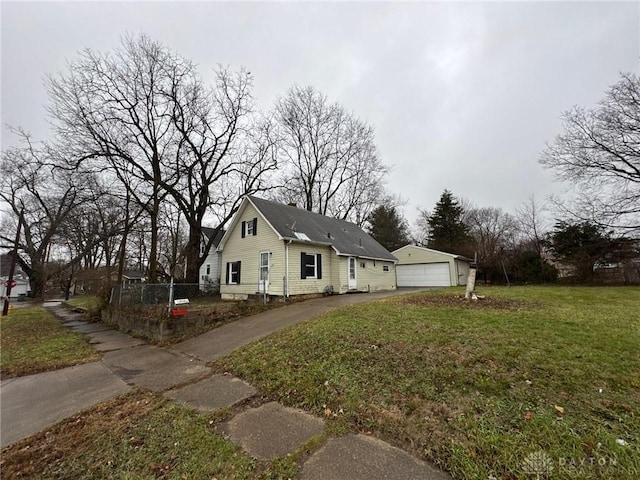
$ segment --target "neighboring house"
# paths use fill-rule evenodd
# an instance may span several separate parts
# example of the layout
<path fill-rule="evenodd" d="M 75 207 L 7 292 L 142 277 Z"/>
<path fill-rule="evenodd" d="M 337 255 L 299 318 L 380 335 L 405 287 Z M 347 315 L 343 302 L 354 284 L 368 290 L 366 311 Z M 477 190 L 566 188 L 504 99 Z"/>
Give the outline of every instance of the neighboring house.
<path fill-rule="evenodd" d="M 19 265 L 16 265 L 13 278 L 15 284 L 11 289 L 11 299 L 26 297 L 31 292 L 30 284 L 30 280 L 27 274 L 23 271 Z M 10 254 L 2 254 L 0 257 L 0 298 L 6 297 L 6 292 L 7 288 L 3 285 L 8 281 L 13 256 Z"/>
<path fill-rule="evenodd" d="M 396 267 L 397 277 L 397 286 L 402 287 L 421 287 L 466 285 L 471 259 L 461 256 L 413 245 L 407 245 L 393 252 L 398 259 L 398 263 Z"/>
<path fill-rule="evenodd" d="M 321 215 L 291 206 L 247 196 L 234 217 L 218 248 L 222 255 L 221 295 L 223 299 L 246 299 L 249 295 L 262 294 L 287 297 L 292 295 L 387 290 L 396 290 L 395 257 L 355 224 Z"/>
<path fill-rule="evenodd" d="M 199 290 L 209 292 L 219 292 L 220 287 L 221 265 L 221 253 L 216 250 L 225 232 L 222 228 L 215 236 L 209 253 L 200 268 L 199 273 Z M 202 227 L 202 237 L 200 248 L 200 255 L 204 254 L 205 248 L 207 243 L 211 237 L 215 233 L 215 229 L 206 227 Z"/>
<path fill-rule="evenodd" d="M 27 297 L 31 290 L 29 277 L 22 270 L 16 270 L 13 277 L 14 285 L 11 289 L 10 298 L 14 299 Z M 6 297 L 7 287 L 5 287 L 5 282 L 8 282 L 8 275 L 0 277 L 0 298 Z"/>
<path fill-rule="evenodd" d="M 128 269 L 123 271 L 122 280 L 122 284 L 130 285 L 131 284 L 136 284 L 145 283 L 146 279 L 142 271 L 132 269 Z"/>

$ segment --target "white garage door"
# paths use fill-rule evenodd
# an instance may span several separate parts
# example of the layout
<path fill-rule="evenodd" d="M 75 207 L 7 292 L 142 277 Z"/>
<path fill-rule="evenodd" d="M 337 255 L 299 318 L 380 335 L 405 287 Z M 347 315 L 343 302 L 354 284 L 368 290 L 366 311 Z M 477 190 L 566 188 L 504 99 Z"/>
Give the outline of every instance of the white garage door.
<path fill-rule="evenodd" d="M 398 287 L 444 286 L 451 286 L 450 279 L 449 263 L 433 263 L 429 264 L 396 265 L 397 279 L 397 283 Z"/>

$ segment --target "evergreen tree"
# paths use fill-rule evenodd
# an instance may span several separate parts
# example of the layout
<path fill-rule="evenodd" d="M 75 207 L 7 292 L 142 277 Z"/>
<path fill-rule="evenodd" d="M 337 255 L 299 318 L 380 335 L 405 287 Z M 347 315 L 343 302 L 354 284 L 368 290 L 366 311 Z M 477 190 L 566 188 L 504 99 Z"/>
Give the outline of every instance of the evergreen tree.
<path fill-rule="evenodd" d="M 409 243 L 408 226 L 406 219 L 400 214 L 394 206 L 379 205 L 371 214 L 369 218 L 368 233 L 377 241 L 389 251 L 395 250 Z"/>
<path fill-rule="evenodd" d="M 444 190 L 432 213 L 428 218 L 428 225 L 429 229 L 428 238 L 428 247 L 434 249 L 455 254 L 465 254 L 471 256 L 472 252 L 471 246 L 473 241 L 469 232 L 468 226 L 463 222 L 464 209 L 450 191 Z"/>
<path fill-rule="evenodd" d="M 601 226 L 590 222 L 574 223 L 560 221 L 556 223 L 553 233 L 549 234 L 550 248 L 558 259 L 572 267 L 575 279 L 580 282 L 586 282 L 593 281 L 595 276 L 595 266 L 599 263 L 605 264 L 619 262 L 637 255 L 637 241 L 623 237 L 615 237 L 612 231 L 607 231 Z"/>

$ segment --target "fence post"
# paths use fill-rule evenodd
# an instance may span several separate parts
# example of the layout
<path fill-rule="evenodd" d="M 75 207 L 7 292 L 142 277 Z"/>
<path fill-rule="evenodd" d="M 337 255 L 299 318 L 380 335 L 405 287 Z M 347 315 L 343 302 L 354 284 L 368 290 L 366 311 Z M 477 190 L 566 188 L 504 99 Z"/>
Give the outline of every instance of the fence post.
<path fill-rule="evenodd" d="M 169 291 L 169 300 L 168 313 L 168 317 L 172 316 L 171 315 L 171 310 L 173 306 L 174 296 L 174 279 L 172 275 L 170 282 Z"/>

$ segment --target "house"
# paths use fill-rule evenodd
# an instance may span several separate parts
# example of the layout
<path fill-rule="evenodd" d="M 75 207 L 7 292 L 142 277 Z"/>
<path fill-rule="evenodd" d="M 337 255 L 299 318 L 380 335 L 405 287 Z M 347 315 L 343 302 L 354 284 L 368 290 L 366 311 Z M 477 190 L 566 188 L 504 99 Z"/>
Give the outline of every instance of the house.
<path fill-rule="evenodd" d="M 202 227 L 202 236 L 200 248 L 200 254 L 203 255 L 207 244 L 213 235 L 213 242 L 208 254 L 199 271 L 199 290 L 209 292 L 219 292 L 220 287 L 221 265 L 221 254 L 217 249 L 223 236 L 225 231 L 221 229 L 216 233 L 215 229 L 207 227 Z"/>
<path fill-rule="evenodd" d="M 355 224 L 321 215 L 301 209 L 247 195 L 218 246 L 222 256 L 221 294 L 223 299 L 247 299 L 249 295 L 262 294 L 287 297 L 294 295 L 331 293 L 364 292 L 396 289 L 395 257 Z"/>
<path fill-rule="evenodd" d="M 16 265 L 13 277 L 14 284 L 11 289 L 10 299 L 23 298 L 30 294 L 31 289 L 29 276 L 21 269 L 19 265 Z M 0 257 L 0 298 L 5 298 L 6 296 L 7 288 L 4 283 L 8 281 L 13 255 L 11 254 L 2 254 Z"/>
<path fill-rule="evenodd" d="M 147 281 L 144 275 L 140 270 L 130 269 L 124 269 L 122 277 L 122 285 L 128 285 L 144 283 Z"/>
<path fill-rule="evenodd" d="M 397 283 L 399 287 L 421 287 L 466 285 L 471 259 L 462 256 L 413 245 L 407 245 L 394 251 L 393 255 L 399 259 L 396 267 L 397 277 Z"/>

